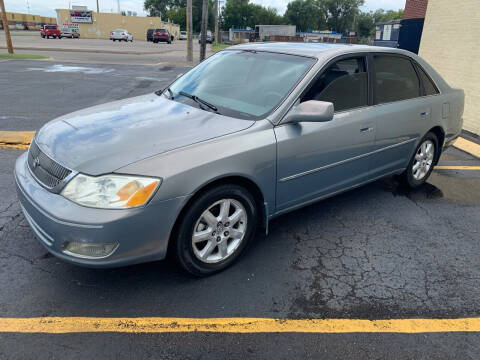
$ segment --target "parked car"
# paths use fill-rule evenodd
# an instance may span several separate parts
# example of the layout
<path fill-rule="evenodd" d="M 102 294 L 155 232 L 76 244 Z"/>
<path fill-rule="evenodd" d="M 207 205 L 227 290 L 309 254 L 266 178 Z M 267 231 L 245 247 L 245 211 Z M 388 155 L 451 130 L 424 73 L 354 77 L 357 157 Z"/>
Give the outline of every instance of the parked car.
<path fill-rule="evenodd" d="M 187 40 L 187 32 L 185 31 L 180 31 L 179 40 Z"/>
<path fill-rule="evenodd" d="M 152 41 L 153 41 L 153 32 L 156 30 L 154 29 L 148 29 L 146 34 L 146 38 L 147 42 Z"/>
<path fill-rule="evenodd" d="M 155 29 L 155 31 L 153 33 L 153 42 L 155 43 L 162 42 L 166 42 L 169 44 L 173 43 L 172 42 L 172 37 L 168 30 L 166 29 Z"/>
<path fill-rule="evenodd" d="M 129 42 L 127 41 L 133 42 L 133 36 L 126 30 L 120 29 L 116 29 L 118 30 L 113 30 L 110 34 L 110 40 L 116 41 L 116 40 L 120 41 L 124 41 Z"/>
<path fill-rule="evenodd" d="M 48 123 L 37 132 L 28 151 L 16 159 L 15 174 L 18 194 L 25 217 L 39 240 L 49 252 L 66 261 L 90 267 L 112 267 L 162 259 L 170 251 L 185 269 L 198 276 L 208 275 L 230 266 L 254 239 L 258 226 L 268 231 L 269 221 L 277 216 L 387 176 L 398 175 L 410 186 L 419 187 L 428 179 L 442 152 L 454 142 L 461 132 L 463 121 L 464 91 L 450 87 L 434 69 L 417 55 L 399 49 L 331 44 L 268 43 L 240 45 L 216 53 L 158 92 L 101 105 L 60 117 Z"/>
<path fill-rule="evenodd" d="M 206 39 L 206 43 L 208 43 L 212 44 L 215 40 L 214 34 L 209 30 L 207 30 Z M 199 37 L 199 43 L 201 43 L 202 32 L 201 34 L 200 32 Z"/>
<path fill-rule="evenodd" d="M 55 39 L 56 38 L 61 39 L 62 37 L 61 31 L 58 29 L 57 25 L 44 25 L 41 30 L 40 34 L 42 38 L 46 38 L 48 39 L 51 37 Z"/>
<path fill-rule="evenodd" d="M 73 38 L 80 38 L 80 35 L 78 31 L 74 29 L 64 29 L 61 31 L 61 35 L 62 37 Z"/>

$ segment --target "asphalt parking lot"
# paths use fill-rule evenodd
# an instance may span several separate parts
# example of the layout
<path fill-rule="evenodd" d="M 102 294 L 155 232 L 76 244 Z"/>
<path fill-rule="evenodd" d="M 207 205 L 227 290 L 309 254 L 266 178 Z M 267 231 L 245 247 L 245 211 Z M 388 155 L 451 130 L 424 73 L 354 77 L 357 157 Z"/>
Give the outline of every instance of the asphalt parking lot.
<path fill-rule="evenodd" d="M 64 63 L 89 63 L 96 64 L 100 63 L 109 64 L 140 65 L 152 65 L 161 66 L 167 64 L 173 64 L 177 66 L 192 65 L 186 63 L 186 41 L 175 40 L 172 44 L 147 42 L 143 39 L 136 39 L 132 42 L 116 42 L 100 39 L 71 39 L 67 38 L 57 39 L 42 39 L 39 32 L 30 32 L 18 31 L 13 33 L 12 40 L 16 53 L 22 53 L 42 55 Z M 193 55 L 194 63 L 198 62 L 200 46 L 197 41 L 193 41 Z M 0 53 L 6 52 L 4 32 L 0 30 Z M 210 45 L 207 45 L 207 57 L 211 54 Z"/>
<path fill-rule="evenodd" d="M 477 318 L 480 314 L 480 170 L 437 169 L 427 184 L 416 190 L 409 190 L 400 185 L 396 178 L 387 178 L 283 216 L 271 222 L 269 237 L 258 232 L 254 243 L 244 257 L 230 269 L 209 278 L 195 279 L 183 273 L 170 260 L 110 270 L 92 270 L 66 264 L 49 255 L 35 238 L 22 214 L 16 197 L 12 172 L 14 161 L 24 150 L 0 149 L 0 318 L 70 317 L 115 318 L 157 317 L 204 318 L 349 319 L 440 319 Z M 260 333 L 246 334 L 215 332 L 145 333 L 102 332 L 98 333 L 62 334 L 0 332 L 0 358 L 7 359 L 163 358 L 208 359 L 264 358 L 281 359 L 301 358 L 408 359 L 478 359 L 480 355 L 480 332 L 446 332 L 413 334 L 373 333 L 316 334 L 306 333 Z M 67 63 L 31 61 L 8 61 L 0 63 L 0 130 L 37 130 L 50 119 L 87 106 L 154 91 L 164 86 L 187 68 L 168 66 L 84 65 Z M 480 159 L 451 147 L 442 157 L 440 166 L 480 166 Z"/>

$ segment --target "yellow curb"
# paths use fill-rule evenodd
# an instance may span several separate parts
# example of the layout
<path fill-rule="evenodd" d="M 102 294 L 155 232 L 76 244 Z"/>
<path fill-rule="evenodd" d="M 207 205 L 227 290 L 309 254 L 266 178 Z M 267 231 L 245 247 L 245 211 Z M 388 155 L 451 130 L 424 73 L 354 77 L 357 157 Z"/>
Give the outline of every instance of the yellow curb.
<path fill-rule="evenodd" d="M 461 150 L 479 158 L 480 158 L 480 145 L 477 144 L 473 142 L 460 137 L 460 138 L 457 139 L 453 145 L 455 147 Z"/>
<path fill-rule="evenodd" d="M 105 332 L 128 333 L 166 333 L 189 332 L 242 333 L 391 333 L 421 333 L 444 332 L 480 332 L 480 318 L 438 319 L 404 319 L 382 320 L 334 319 L 303 319 L 299 320 L 289 319 L 259 318 L 170 318 L 150 317 L 128 318 L 63 317 L 41 317 L 39 318 L 0 318 L 0 332 L 19 333 L 86 333 Z"/>
<path fill-rule="evenodd" d="M 0 131 L 0 145 L 29 145 L 35 134 L 35 131 Z"/>
<path fill-rule="evenodd" d="M 466 170 L 475 171 L 480 170 L 480 166 L 436 166 L 435 169 L 440 170 Z"/>

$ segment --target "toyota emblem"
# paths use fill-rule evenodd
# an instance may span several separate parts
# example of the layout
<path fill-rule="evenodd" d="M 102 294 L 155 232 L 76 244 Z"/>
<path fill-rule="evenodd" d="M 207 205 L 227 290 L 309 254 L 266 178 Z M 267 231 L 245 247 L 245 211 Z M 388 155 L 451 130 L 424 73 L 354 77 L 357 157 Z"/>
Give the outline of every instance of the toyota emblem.
<path fill-rule="evenodd" d="M 35 157 L 33 160 L 33 167 L 35 168 L 40 165 L 40 162 L 39 157 Z"/>

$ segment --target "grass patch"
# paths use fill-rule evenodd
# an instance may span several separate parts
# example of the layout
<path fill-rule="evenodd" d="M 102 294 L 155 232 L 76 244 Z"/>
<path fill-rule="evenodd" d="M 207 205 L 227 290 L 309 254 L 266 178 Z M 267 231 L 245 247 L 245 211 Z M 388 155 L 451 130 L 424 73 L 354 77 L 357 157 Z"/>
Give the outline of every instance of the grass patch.
<path fill-rule="evenodd" d="M 222 43 L 220 43 L 214 42 L 211 47 L 212 51 L 217 52 L 222 50 L 230 46 L 230 45 Z"/>
<path fill-rule="evenodd" d="M 48 59 L 48 57 L 39 55 L 31 54 L 16 54 L 0 53 L 0 59 Z"/>

